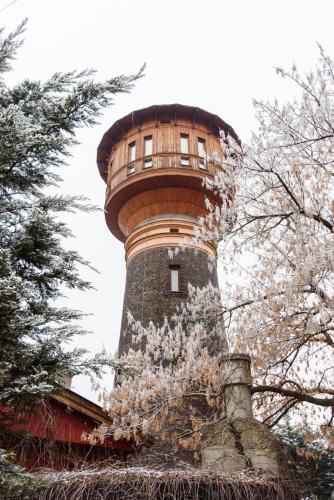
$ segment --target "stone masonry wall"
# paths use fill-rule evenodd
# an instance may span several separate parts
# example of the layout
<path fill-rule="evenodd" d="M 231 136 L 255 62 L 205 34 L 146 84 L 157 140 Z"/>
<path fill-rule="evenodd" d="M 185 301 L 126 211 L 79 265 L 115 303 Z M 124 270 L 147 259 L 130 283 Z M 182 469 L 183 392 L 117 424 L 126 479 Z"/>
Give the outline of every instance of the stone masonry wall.
<path fill-rule="evenodd" d="M 211 273 L 208 268 L 208 259 L 207 254 L 201 251 L 195 252 L 190 248 L 180 252 L 175 258 L 169 259 L 167 247 L 159 247 L 145 250 L 133 257 L 128 264 L 124 298 L 120 340 L 119 345 L 119 354 L 125 353 L 131 344 L 132 335 L 128 328 L 127 311 L 129 310 L 135 319 L 141 321 L 143 325 L 147 325 L 151 320 L 155 324 L 161 324 L 165 318 L 175 313 L 176 306 L 187 300 L 188 294 L 188 283 L 201 288 L 210 282 L 218 288 L 218 281 L 216 265 Z M 181 292 L 170 292 L 169 266 L 180 266 L 181 274 Z"/>

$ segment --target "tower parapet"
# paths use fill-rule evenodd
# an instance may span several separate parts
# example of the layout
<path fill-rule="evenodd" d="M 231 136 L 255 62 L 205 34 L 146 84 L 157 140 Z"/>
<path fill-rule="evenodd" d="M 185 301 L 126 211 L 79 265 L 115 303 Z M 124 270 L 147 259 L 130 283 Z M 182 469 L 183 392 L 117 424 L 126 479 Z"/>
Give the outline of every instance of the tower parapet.
<path fill-rule="evenodd" d="M 192 234 L 199 218 L 207 213 L 205 198 L 215 201 L 215 194 L 203 187 L 204 178 L 211 177 L 222 170 L 221 161 L 225 158 L 220 139 L 220 129 L 237 138 L 233 129 L 217 116 L 195 107 L 174 104 L 154 106 L 136 111 L 115 122 L 104 135 L 98 149 L 97 161 L 101 175 L 107 184 L 105 211 L 107 224 L 112 234 L 125 244 L 127 268 L 127 275 L 120 343 L 120 354 L 126 351 L 131 343 L 131 336 L 127 329 L 126 313 L 128 308 L 135 318 L 144 324 L 152 321 L 160 324 L 164 317 L 174 312 L 176 305 L 185 300 L 188 282 L 203 288 L 209 281 L 218 286 L 216 268 L 210 275 L 207 264 L 207 256 L 216 256 L 215 244 L 208 242 L 203 244 L 195 255 L 190 248 L 173 260 L 168 259 L 168 249 L 177 247 L 185 237 Z"/>

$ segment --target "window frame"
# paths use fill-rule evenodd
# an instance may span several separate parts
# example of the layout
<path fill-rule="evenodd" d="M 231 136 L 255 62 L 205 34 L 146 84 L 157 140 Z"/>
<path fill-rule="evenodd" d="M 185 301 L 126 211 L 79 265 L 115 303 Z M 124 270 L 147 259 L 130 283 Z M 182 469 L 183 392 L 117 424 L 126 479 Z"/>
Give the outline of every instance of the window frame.
<path fill-rule="evenodd" d="M 174 293 L 179 293 L 182 291 L 181 288 L 182 281 L 181 276 L 181 266 L 179 265 L 170 265 L 169 268 L 169 292 Z M 177 290 L 173 290 L 173 280 L 172 275 L 173 277 L 173 272 L 177 271 L 177 285 L 178 289 Z"/>
<path fill-rule="evenodd" d="M 190 161 L 190 157 L 188 156 L 181 155 L 180 164 L 182 166 L 187 167 L 191 167 Z"/>
<path fill-rule="evenodd" d="M 189 155 L 190 149 L 190 147 L 189 134 L 181 133 L 180 136 L 180 151 L 181 155 Z M 186 140 L 186 150 L 183 150 L 183 144 L 184 144 L 183 140 Z"/>
<path fill-rule="evenodd" d="M 153 167 L 153 158 L 147 158 L 145 159 L 144 160 L 143 165 L 144 169 L 154 168 Z"/>
<path fill-rule="evenodd" d="M 206 143 L 205 139 L 201 138 L 202 137 L 197 137 L 197 151 L 199 159 L 198 161 L 198 165 L 201 170 L 207 170 L 206 154 Z M 200 151 L 200 149 L 199 145 L 202 144 L 202 148 L 201 146 L 202 151 Z"/>
<path fill-rule="evenodd" d="M 131 141 L 133 142 L 128 143 L 128 163 L 132 163 L 136 161 L 137 148 L 136 147 L 136 141 Z M 134 152 L 134 155 L 131 154 Z"/>
<path fill-rule="evenodd" d="M 144 157 L 148 156 L 152 156 L 153 154 L 153 137 L 151 133 L 150 135 L 144 136 L 144 155 L 143 155 Z M 147 152 L 147 144 L 150 143 L 150 152 Z"/>
<path fill-rule="evenodd" d="M 202 158 L 205 158 L 206 150 L 206 140 L 201 137 L 197 137 L 197 148 L 198 156 Z M 204 145 L 203 149 L 203 153 L 205 154 L 201 154 L 200 151 L 199 144 L 200 144 Z"/>
<path fill-rule="evenodd" d="M 127 170 L 128 175 L 133 175 L 136 171 L 136 167 L 135 163 L 131 163 L 128 167 L 128 172 Z"/>
<path fill-rule="evenodd" d="M 203 170 L 207 170 L 207 167 L 206 162 L 204 158 L 200 158 L 198 162 L 199 169 Z"/>

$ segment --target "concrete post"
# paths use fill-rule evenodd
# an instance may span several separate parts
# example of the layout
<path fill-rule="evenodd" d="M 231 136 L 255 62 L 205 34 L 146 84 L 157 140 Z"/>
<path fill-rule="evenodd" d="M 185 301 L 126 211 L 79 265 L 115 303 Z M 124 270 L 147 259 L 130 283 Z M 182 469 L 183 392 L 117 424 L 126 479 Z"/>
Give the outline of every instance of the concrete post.
<path fill-rule="evenodd" d="M 245 418 L 253 416 L 251 396 L 251 388 L 252 382 L 250 364 L 251 366 L 251 361 L 250 356 L 243 354 L 231 354 L 223 357 L 221 365 L 223 376 L 223 386 L 225 395 L 226 415 L 228 419 Z"/>

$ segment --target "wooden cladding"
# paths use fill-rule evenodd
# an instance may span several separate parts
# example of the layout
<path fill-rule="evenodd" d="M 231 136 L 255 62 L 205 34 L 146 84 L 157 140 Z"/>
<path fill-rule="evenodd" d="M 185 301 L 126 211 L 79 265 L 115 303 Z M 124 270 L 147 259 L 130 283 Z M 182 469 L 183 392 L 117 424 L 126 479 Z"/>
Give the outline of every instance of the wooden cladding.
<path fill-rule="evenodd" d="M 109 178 L 108 185 L 109 190 L 112 191 L 119 186 L 122 182 L 135 175 L 140 173 L 165 169 L 175 169 L 175 174 L 178 173 L 177 168 L 181 174 L 183 169 L 202 171 L 207 175 L 215 176 L 218 173 L 222 171 L 222 167 L 220 163 L 212 160 L 206 161 L 196 155 L 189 155 L 165 154 L 163 155 L 154 155 L 149 159 L 141 159 L 129 165 L 127 164 L 116 172 Z"/>
<path fill-rule="evenodd" d="M 145 170 L 161 168 L 190 168 L 208 171 L 208 174 L 214 175 L 221 169 L 220 160 L 223 160 L 224 154 L 218 138 L 214 135 L 202 124 L 198 124 L 184 120 L 176 122 L 171 121 L 164 123 L 149 120 L 138 128 L 132 128 L 116 146 L 110 155 L 108 178 L 108 183 L 111 190 L 115 188 L 130 175 L 134 175 Z M 205 155 L 217 158 L 218 161 L 205 161 Z"/>
<path fill-rule="evenodd" d="M 218 133 L 213 133 L 212 123 L 220 119 L 208 113 L 208 121 L 196 121 L 195 114 L 202 111 L 190 107 L 191 115 L 175 119 L 174 113 L 156 115 L 153 108 L 151 113 L 141 121 L 131 120 L 113 142 L 109 142 L 113 149 L 108 152 L 105 148 L 111 136 L 103 139 L 100 152 L 108 156 L 108 174 L 105 213 L 108 226 L 113 234 L 122 241 L 130 238 L 133 231 L 150 218 L 169 215 L 191 217 L 193 226 L 197 218 L 206 214 L 205 196 L 214 200 L 216 195 L 203 187 L 203 180 L 208 176 L 214 176 L 223 170 L 224 151 L 221 146 Z M 164 234 L 163 241 L 169 244 L 172 239 L 178 242 L 182 235 L 168 229 L 168 236 Z M 128 255 L 133 255 L 148 244 L 145 240 L 135 246 Z M 152 244 L 162 244 L 161 237 L 156 236 Z M 117 123 L 109 130 L 121 129 Z M 212 251 L 205 248 L 205 252 Z"/>
<path fill-rule="evenodd" d="M 206 141 L 208 136 L 216 138 L 216 147 L 213 148 L 219 153 L 220 147 L 219 143 L 220 133 L 223 132 L 226 136 L 230 135 L 239 143 L 239 139 L 233 128 L 216 115 L 215 115 L 197 107 L 188 106 L 177 104 L 171 104 L 167 105 L 155 105 L 138 110 L 133 111 L 127 115 L 117 120 L 105 133 L 98 147 L 97 156 L 97 161 L 100 173 L 103 179 L 107 182 L 108 174 L 111 176 L 110 170 L 110 160 L 114 153 L 124 141 L 131 142 L 129 139 L 132 134 L 133 140 L 142 139 L 142 137 L 138 137 L 138 133 L 143 132 L 149 135 L 152 133 L 152 139 L 156 142 L 156 135 L 169 134 L 171 139 L 175 138 L 174 133 L 170 131 L 174 127 L 184 128 L 179 133 L 189 134 L 190 146 L 190 153 L 192 153 L 191 148 L 195 139 L 194 135 L 199 131 L 199 136 Z M 173 151 L 180 151 L 176 145 L 176 139 L 174 146 L 171 150 L 166 141 L 162 140 L 158 147 L 157 151 L 167 153 Z M 122 159 L 117 166 L 117 170 L 126 163 L 126 159 Z M 209 143 L 206 152 L 211 155 Z M 143 154 L 138 152 L 139 159 Z M 152 132 L 147 129 L 151 128 Z"/>
<path fill-rule="evenodd" d="M 118 223 L 126 237 L 143 221 L 164 214 L 183 214 L 191 217 L 195 220 L 199 217 L 206 215 L 205 199 L 202 192 L 186 188 L 174 187 L 162 187 L 143 191 L 134 196 L 124 203 L 118 214 Z M 174 229 L 179 226 L 173 226 Z"/>

